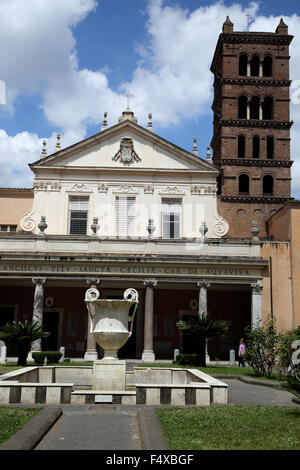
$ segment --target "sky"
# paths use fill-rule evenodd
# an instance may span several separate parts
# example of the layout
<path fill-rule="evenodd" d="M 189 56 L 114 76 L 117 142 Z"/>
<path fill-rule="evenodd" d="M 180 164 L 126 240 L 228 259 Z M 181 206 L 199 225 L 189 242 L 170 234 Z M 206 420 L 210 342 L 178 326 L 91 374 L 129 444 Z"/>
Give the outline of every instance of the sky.
<path fill-rule="evenodd" d="M 300 32 L 300 6 L 297 0 L 280 1 L 276 0 L 252 1 L 149 0 L 0 0 L 0 187 L 32 187 L 33 175 L 27 164 L 40 159 L 43 139 L 47 139 L 47 155 L 55 152 L 56 134 L 60 133 L 63 148 L 101 131 L 104 111 L 108 113 L 108 126 L 115 125 L 127 104 L 126 93 L 132 94 L 130 105 L 140 125 L 146 126 L 149 112 L 153 114 L 153 130 L 162 137 L 189 151 L 193 149 L 193 137 L 198 138 L 198 154 L 205 159 L 206 147 L 211 142 L 213 117 L 211 106 L 213 99 L 213 77 L 210 66 L 217 41 L 227 14 L 234 24 L 234 31 L 247 30 L 247 13 L 251 14 L 250 31 L 275 31 L 281 17 L 289 27 L 289 34 L 295 35 L 289 50 L 291 57 L 290 70 L 293 82 L 291 90 L 291 118 L 294 122 L 291 132 L 291 159 L 295 161 L 292 170 L 292 195 L 300 200 L 300 156 L 296 153 L 300 145 Z"/>

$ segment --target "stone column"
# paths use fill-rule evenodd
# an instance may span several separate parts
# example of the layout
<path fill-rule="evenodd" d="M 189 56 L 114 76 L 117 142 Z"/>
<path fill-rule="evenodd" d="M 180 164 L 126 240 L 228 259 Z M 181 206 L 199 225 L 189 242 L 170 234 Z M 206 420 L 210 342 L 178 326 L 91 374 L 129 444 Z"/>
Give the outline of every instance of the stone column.
<path fill-rule="evenodd" d="M 250 104 L 248 101 L 247 106 L 247 120 L 251 119 L 250 118 Z"/>
<path fill-rule="evenodd" d="M 153 307 L 154 289 L 157 285 L 157 281 L 153 279 L 147 280 L 142 284 L 146 287 L 145 302 L 144 329 L 144 349 L 142 355 L 142 360 L 146 362 L 151 362 L 155 361 L 155 357 L 153 349 Z"/>
<path fill-rule="evenodd" d="M 259 67 L 259 77 L 263 77 L 263 64 L 264 63 L 260 62 Z"/>
<path fill-rule="evenodd" d="M 263 114 L 262 103 L 260 103 L 259 106 L 259 120 L 262 120 L 263 118 Z"/>
<path fill-rule="evenodd" d="M 98 355 L 96 346 L 96 342 L 92 333 L 90 332 L 91 328 L 91 321 L 89 313 L 87 311 L 87 345 L 86 350 L 84 356 L 84 360 L 89 361 L 94 361 L 98 359 Z M 100 284 L 100 280 L 95 278 L 92 278 L 87 280 L 88 288 L 96 288 Z"/>
<path fill-rule="evenodd" d="M 199 289 L 199 306 L 198 310 L 199 316 L 200 318 L 207 315 L 207 290 L 209 286 L 210 288 L 210 283 L 209 283 L 204 280 L 202 281 L 197 282 L 197 286 Z"/>
<path fill-rule="evenodd" d="M 42 326 L 43 322 L 43 311 L 44 289 L 44 285 L 47 279 L 43 278 L 33 278 L 32 281 L 35 286 L 33 306 L 33 312 L 32 321 L 38 321 Z M 31 351 L 29 352 L 27 360 L 33 361 L 32 352 L 41 351 L 41 339 L 36 339 L 31 345 Z"/>
<path fill-rule="evenodd" d="M 204 280 L 200 280 L 202 281 L 197 282 L 197 286 L 199 289 L 199 302 L 198 313 L 200 318 L 207 316 L 207 290 L 210 286 L 210 283 L 209 283 Z M 206 361 L 210 361 L 210 358 L 208 354 L 207 343 L 206 341 Z"/>
<path fill-rule="evenodd" d="M 248 61 L 247 64 L 247 76 L 250 77 L 251 73 L 251 68 L 250 61 Z"/>
<path fill-rule="evenodd" d="M 251 325 L 253 329 L 256 326 L 261 326 L 262 320 L 262 292 L 263 288 L 262 281 L 258 281 L 256 282 L 251 284 L 252 290 L 251 314 Z"/>

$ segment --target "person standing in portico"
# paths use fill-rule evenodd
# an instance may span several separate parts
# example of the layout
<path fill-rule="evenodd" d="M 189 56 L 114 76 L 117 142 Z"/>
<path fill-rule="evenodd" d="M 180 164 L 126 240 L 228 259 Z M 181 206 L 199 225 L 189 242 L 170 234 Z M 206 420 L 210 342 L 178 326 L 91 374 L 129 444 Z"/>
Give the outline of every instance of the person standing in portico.
<path fill-rule="evenodd" d="M 239 345 L 238 358 L 238 362 L 239 368 L 240 366 L 245 367 L 244 357 L 245 355 L 245 345 L 243 337 L 242 339 L 241 337 Z"/>

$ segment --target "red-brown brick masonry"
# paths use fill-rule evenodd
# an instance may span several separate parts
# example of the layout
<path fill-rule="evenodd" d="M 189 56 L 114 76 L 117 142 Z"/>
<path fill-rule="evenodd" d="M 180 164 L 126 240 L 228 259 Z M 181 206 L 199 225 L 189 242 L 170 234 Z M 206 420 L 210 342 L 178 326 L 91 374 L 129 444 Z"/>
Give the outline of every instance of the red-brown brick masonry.
<path fill-rule="evenodd" d="M 214 163 L 222 171 L 219 178 L 218 209 L 221 215 L 228 220 L 230 228 L 228 237 L 249 238 L 253 219 L 258 222 L 260 229 L 260 237 L 266 237 L 266 228 L 265 221 L 286 202 L 291 199 L 290 150 L 290 114 L 289 45 L 294 37 L 288 34 L 288 27 L 281 21 L 274 33 L 260 32 L 233 32 L 233 23 L 227 18 L 219 37 L 212 63 L 211 70 L 214 75 L 214 99 L 212 107 L 214 113 L 213 136 L 211 143 Z"/>

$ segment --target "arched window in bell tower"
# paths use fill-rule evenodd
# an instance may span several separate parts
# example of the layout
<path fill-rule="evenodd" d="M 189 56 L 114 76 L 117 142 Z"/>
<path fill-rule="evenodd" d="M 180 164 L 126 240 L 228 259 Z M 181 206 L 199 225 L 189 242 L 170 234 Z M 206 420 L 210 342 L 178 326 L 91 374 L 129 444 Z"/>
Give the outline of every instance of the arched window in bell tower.
<path fill-rule="evenodd" d="M 268 55 L 264 57 L 263 64 L 263 77 L 271 77 L 272 75 L 272 57 Z"/>
<path fill-rule="evenodd" d="M 253 76 L 259 76 L 259 68 L 260 60 L 259 56 L 255 55 L 253 55 L 250 62 L 250 75 Z"/>
<path fill-rule="evenodd" d="M 249 176 L 245 174 L 242 174 L 239 176 L 238 185 L 239 194 L 249 194 Z"/>
<path fill-rule="evenodd" d="M 243 95 L 241 95 L 238 100 L 238 119 L 247 119 L 247 104 L 248 100 L 247 96 Z"/>
<path fill-rule="evenodd" d="M 258 96 L 254 96 L 251 98 L 250 105 L 250 119 L 253 119 L 258 120 L 259 118 L 259 111 L 260 99 Z"/>
<path fill-rule="evenodd" d="M 271 159 L 274 158 L 274 137 L 272 136 L 267 136 L 267 159 Z"/>
<path fill-rule="evenodd" d="M 256 134 L 253 138 L 252 143 L 252 158 L 259 158 L 260 154 L 260 137 L 257 135 Z"/>
<path fill-rule="evenodd" d="M 271 96 L 267 96 L 262 104 L 262 109 L 263 119 L 266 120 L 272 120 L 273 118 L 273 99 Z"/>
<path fill-rule="evenodd" d="M 244 158 L 245 156 L 245 136 L 243 135 L 239 135 L 238 138 L 238 158 Z"/>
<path fill-rule="evenodd" d="M 239 58 L 239 75 L 242 76 L 247 76 L 247 68 L 248 58 L 246 54 L 241 54 Z"/>
<path fill-rule="evenodd" d="M 270 175 L 265 175 L 263 178 L 263 195 L 272 195 L 273 193 L 273 177 Z"/>

